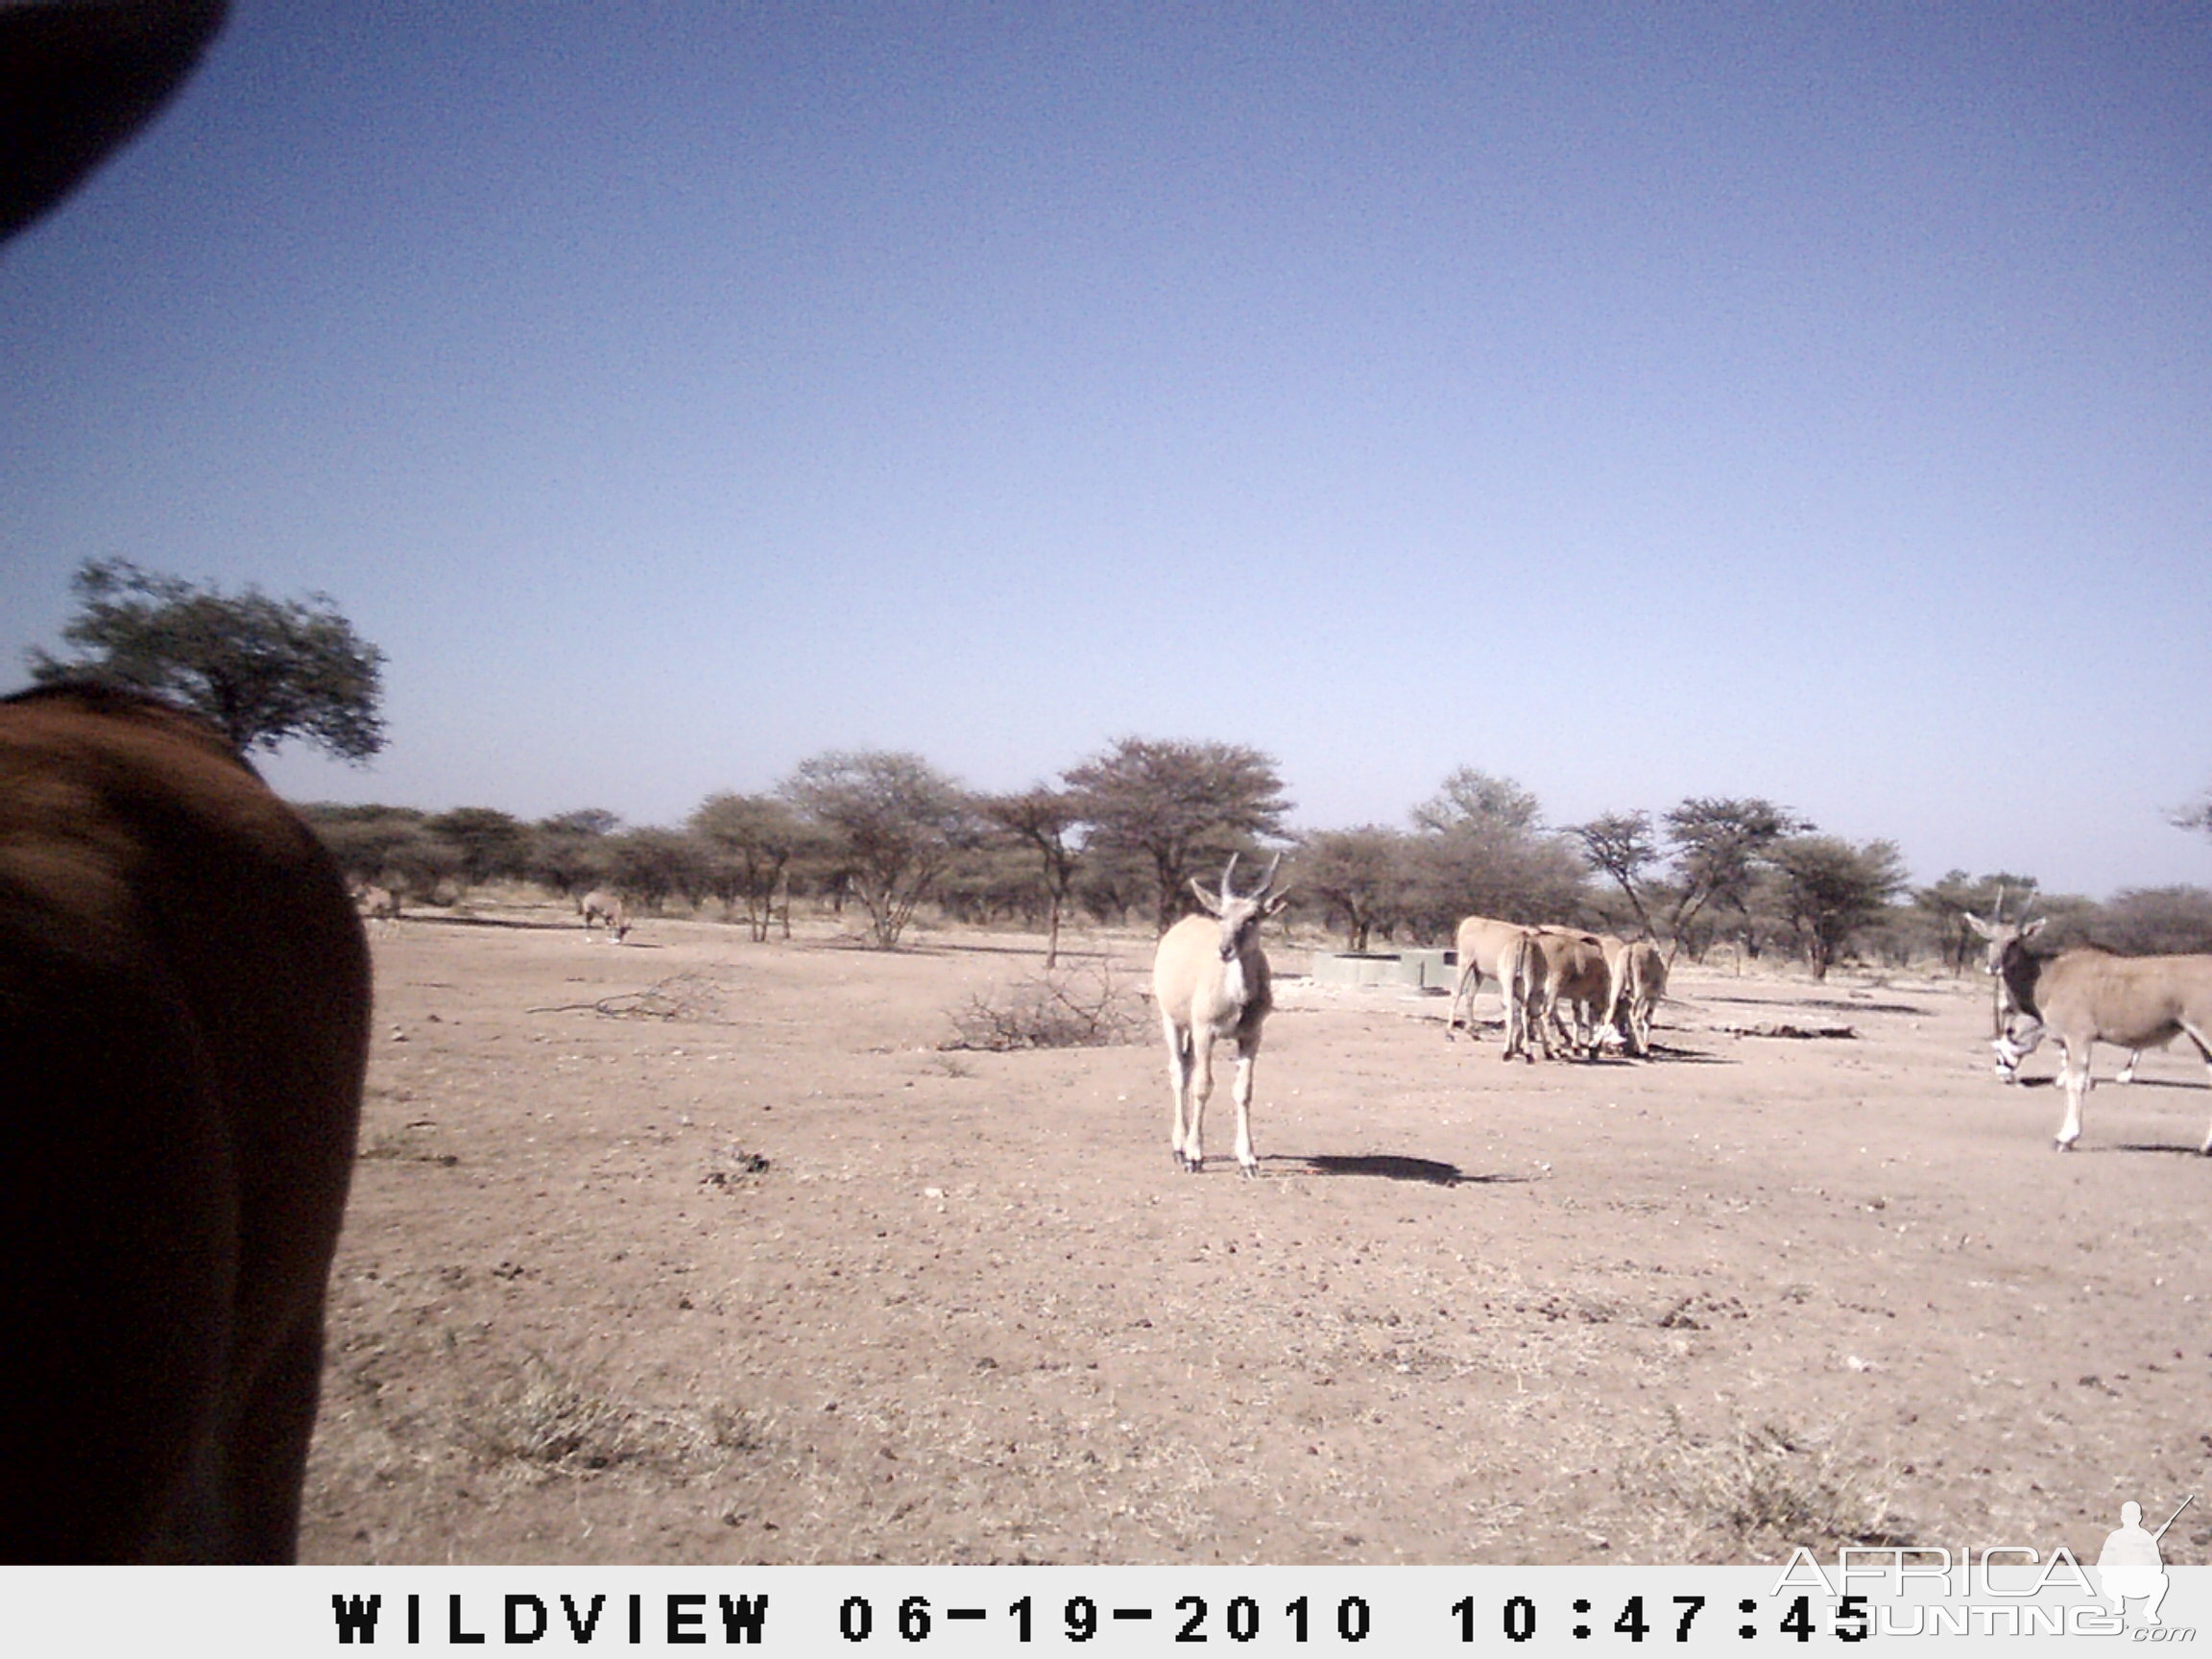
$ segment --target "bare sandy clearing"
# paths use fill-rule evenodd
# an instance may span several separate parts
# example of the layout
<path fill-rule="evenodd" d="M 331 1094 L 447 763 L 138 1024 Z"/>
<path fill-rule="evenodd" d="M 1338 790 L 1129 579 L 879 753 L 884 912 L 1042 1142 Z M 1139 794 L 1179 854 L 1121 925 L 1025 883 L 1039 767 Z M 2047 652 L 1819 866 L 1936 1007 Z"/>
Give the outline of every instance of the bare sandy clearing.
<path fill-rule="evenodd" d="M 733 928 L 645 919 L 619 948 L 561 928 L 412 921 L 377 944 L 379 1008 L 364 1148 L 335 1285 L 330 1360 L 301 1549 L 310 1560 L 1676 1561 L 1771 1552 L 1799 1523 L 1932 1539 L 2064 1542 L 2091 1556 L 2126 1498 L 2161 1511 L 2206 1478 L 2212 1343 L 2205 1238 L 2212 1164 L 2186 1154 L 2205 1116 L 2200 1068 L 2180 1054 L 2150 1056 L 2144 1084 L 2094 1092 L 2082 1151 L 2056 1156 L 2056 1091 L 2000 1088 L 1988 1074 L 1984 981 L 1804 982 L 1679 971 L 1653 1063 L 1501 1065 L 1496 1041 L 1445 1043 L 1440 998 L 1283 981 L 1260 1066 L 1255 1125 L 1262 1180 L 1239 1182 L 1218 1134 L 1204 1176 L 1173 1170 L 1165 1062 L 1155 1046 L 998 1054 L 940 1051 L 956 1006 L 1037 967 L 1035 940 L 950 931 L 891 956 L 814 938 L 755 947 Z M 1084 940 L 1142 980 L 1148 940 Z M 2204 1560 L 2212 1524 L 2168 1535 L 2168 1560 Z M 1734 1036 L 1727 1028 L 1840 1026 L 1851 1040 Z M 1781 1495 L 1816 1512 L 1763 1528 L 1754 1506 Z M 608 1016 L 657 986 L 670 1019 Z M 1279 974 L 1306 956 L 1272 940 Z"/>

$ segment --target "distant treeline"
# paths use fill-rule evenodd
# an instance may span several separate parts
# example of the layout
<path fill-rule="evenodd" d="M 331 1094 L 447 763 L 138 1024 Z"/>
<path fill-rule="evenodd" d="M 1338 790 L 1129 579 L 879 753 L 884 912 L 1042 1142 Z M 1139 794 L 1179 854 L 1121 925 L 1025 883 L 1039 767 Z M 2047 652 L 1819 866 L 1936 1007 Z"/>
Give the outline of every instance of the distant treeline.
<path fill-rule="evenodd" d="M 2185 887 L 2124 891 L 2107 902 L 2041 893 L 2032 875 L 1954 871 L 1933 885 L 1913 888 L 1892 842 L 1849 843 L 1763 798 L 1690 798 L 1665 812 L 1615 812 L 1577 826 L 1548 826 L 1535 796 L 1511 781 L 1461 767 L 1399 825 L 1292 832 L 1284 824 L 1291 805 L 1270 757 L 1238 745 L 1128 738 L 1030 791 L 976 794 L 910 753 L 833 751 L 805 762 L 769 793 L 710 795 L 678 827 L 625 827 L 613 812 L 586 808 L 529 823 L 489 806 L 428 812 L 400 806 L 319 805 L 304 809 L 352 879 L 392 889 L 415 904 L 451 904 L 484 882 L 524 880 L 567 898 L 612 886 L 642 911 L 718 909 L 760 940 L 787 927 L 793 901 L 859 915 L 876 943 L 890 948 L 924 905 L 949 922 L 1057 931 L 1064 917 L 1164 926 L 1193 905 L 1189 884 L 1215 885 L 1230 855 L 1260 864 L 1281 855 L 1294 917 L 1340 935 L 1345 949 L 1449 944 L 1457 919 L 1472 914 L 1583 926 L 1657 939 L 1671 955 L 1801 959 L 1818 975 L 1838 962 L 1970 964 L 1981 948 L 1964 916 L 2049 916 L 2048 946 L 2093 942 L 2126 953 L 2212 950 L 2212 890 Z"/>

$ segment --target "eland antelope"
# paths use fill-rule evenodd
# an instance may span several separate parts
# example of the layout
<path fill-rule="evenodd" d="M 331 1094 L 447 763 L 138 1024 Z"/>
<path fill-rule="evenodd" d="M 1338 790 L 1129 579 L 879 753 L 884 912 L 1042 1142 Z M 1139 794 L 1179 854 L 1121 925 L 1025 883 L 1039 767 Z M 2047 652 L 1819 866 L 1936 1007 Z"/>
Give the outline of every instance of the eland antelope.
<path fill-rule="evenodd" d="M 1611 1018 L 1617 994 L 1619 961 L 1626 945 L 1615 936 L 1547 925 L 1536 930 L 1544 944 L 1547 964 L 1546 1011 L 1565 1044 L 1595 1057 L 1604 1029 Z"/>
<path fill-rule="evenodd" d="M 1549 965 L 1542 936 L 1534 929 L 1515 928 L 1512 936 L 1499 947 L 1496 970 L 1505 1009 L 1505 1034 L 1501 1058 L 1508 1062 L 1515 1057 L 1535 1060 L 1527 1048 L 1531 1032 L 1549 1059 L 1551 1055 L 1551 1040 L 1543 1022 L 1547 1008 L 1545 990 L 1549 974 Z"/>
<path fill-rule="evenodd" d="M 1625 1051 L 1634 1056 L 1644 1057 L 1649 1053 L 1651 1022 L 1656 1007 L 1666 995 L 1667 970 L 1664 955 L 1650 940 L 1638 940 L 1624 945 L 1616 971 L 1612 1022 L 1622 1035 Z"/>
<path fill-rule="evenodd" d="M 588 939 L 595 923 L 603 923 L 611 938 L 618 944 L 625 938 L 630 926 L 625 903 L 618 895 L 604 889 L 594 889 L 577 901 L 578 908 Z"/>
<path fill-rule="evenodd" d="M 1996 1035 L 2002 1037 L 2019 1024 L 2024 1042 L 2014 1049 L 1997 1045 L 1994 1065 L 2000 1080 L 2007 1084 L 2017 1084 L 2019 1063 L 2040 1044 L 2041 1032 L 2019 1019 L 2021 1012 L 2000 966 L 2009 947 L 2039 934 L 2049 920 L 2046 916 L 2027 925 L 2002 923 L 2002 891 L 1991 921 L 1985 922 L 1971 912 L 1962 913 L 1969 926 L 1987 942 L 1984 970 L 1994 977 L 1995 995 L 1994 1022 Z M 2130 1046 L 2126 1062 L 2113 1080 L 2123 1085 L 2133 1083 L 2142 1049 Z"/>
<path fill-rule="evenodd" d="M 1287 895 L 1272 890 L 1280 854 L 1256 891 L 1239 897 L 1231 885 L 1237 855 L 1232 854 L 1223 872 L 1218 897 L 1193 881 L 1190 886 L 1211 915 L 1185 917 L 1158 941 L 1152 984 L 1166 1046 L 1173 1105 L 1171 1151 L 1181 1168 L 1193 1174 L 1203 1170 L 1202 1119 L 1213 1090 L 1213 1049 L 1217 1042 L 1234 1041 L 1238 1056 L 1232 1094 L 1237 1107 L 1236 1155 L 1241 1174 L 1254 1178 L 1258 1173 L 1250 1128 L 1253 1071 L 1264 1022 L 1272 1007 L 1270 970 L 1258 937 L 1262 924 L 1284 906 Z"/>
<path fill-rule="evenodd" d="M 2055 1142 L 2059 1150 L 2070 1150 L 2080 1137 L 2082 1104 L 2093 1084 L 2089 1063 L 2095 1041 L 2137 1049 L 2187 1035 L 2212 1074 L 2212 955 L 2117 956 L 2094 948 L 2074 949 L 2045 959 L 2029 952 L 2025 943 L 2041 928 L 2038 921 L 1992 950 L 2001 952 L 1997 966 L 2018 1014 L 1993 1044 L 2000 1067 L 2012 1069 L 2048 1035 L 2055 1037 L 2064 1049 L 2059 1079 L 2067 1093 L 2066 1115 Z M 2212 1156 L 2212 1127 L 2199 1149 Z"/>
<path fill-rule="evenodd" d="M 331 854 L 208 724 L 146 697 L 98 686 L 59 685 L 0 701 L 0 1560 L 278 1562 L 293 1559 L 306 1456 L 318 1401 L 326 1286 L 351 1171 L 371 1015 L 371 967 L 363 926 Z"/>
<path fill-rule="evenodd" d="M 1462 997 L 1467 1003 L 1466 1029 L 1471 1040 L 1477 1038 L 1473 1005 L 1484 976 L 1498 981 L 1504 997 L 1504 981 L 1499 966 L 1503 955 L 1525 930 L 1520 924 L 1469 915 L 1457 924 L 1455 942 L 1457 970 L 1452 1001 L 1447 1011 L 1445 1035 L 1452 1040 Z"/>

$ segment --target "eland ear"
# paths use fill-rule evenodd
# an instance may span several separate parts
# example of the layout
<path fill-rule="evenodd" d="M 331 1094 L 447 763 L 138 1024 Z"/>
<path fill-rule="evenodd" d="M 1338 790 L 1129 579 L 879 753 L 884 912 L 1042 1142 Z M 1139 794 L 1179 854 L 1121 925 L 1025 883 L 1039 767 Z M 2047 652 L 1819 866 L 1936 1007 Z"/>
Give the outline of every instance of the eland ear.
<path fill-rule="evenodd" d="M 1211 892 L 1200 883 L 1196 878 L 1190 878 L 1190 885 L 1200 902 L 1208 912 L 1217 917 L 1222 913 L 1223 902 L 1221 898 Z"/>
<path fill-rule="evenodd" d="M 1263 908 L 1263 915 L 1270 917 L 1277 915 L 1286 904 L 1291 891 L 1286 888 L 1272 895 L 1266 902 Z"/>
<path fill-rule="evenodd" d="M 2018 936 L 2024 941 L 2036 935 L 2048 925 L 2049 917 L 2042 917 L 2022 926 Z"/>
<path fill-rule="evenodd" d="M 1985 940 L 1992 940 L 1995 936 L 1993 926 L 1971 912 L 1963 912 L 1964 919 L 1976 933 Z"/>

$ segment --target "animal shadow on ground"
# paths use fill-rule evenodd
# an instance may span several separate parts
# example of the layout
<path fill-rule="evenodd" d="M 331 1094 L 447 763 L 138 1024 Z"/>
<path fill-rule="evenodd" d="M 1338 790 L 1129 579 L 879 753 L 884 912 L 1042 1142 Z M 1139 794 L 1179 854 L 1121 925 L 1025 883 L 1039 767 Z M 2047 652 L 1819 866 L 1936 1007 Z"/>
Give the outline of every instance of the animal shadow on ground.
<path fill-rule="evenodd" d="M 2198 1145 L 2193 1143 L 2157 1143 L 2136 1142 L 2091 1147 L 2091 1151 L 2161 1154 L 2182 1156 L 2195 1160 L 2204 1157 Z"/>
<path fill-rule="evenodd" d="M 1921 1005 L 1898 1002 L 1883 1002 L 1817 997 L 1791 997 L 1785 999 L 1788 1006 L 1857 1013 L 1877 1013 L 1914 1016 L 1924 1015 L 1929 1011 Z M 1697 998 L 1702 1001 L 1763 1007 L 1777 1006 L 1774 1000 L 1767 998 L 1708 994 Z"/>
<path fill-rule="evenodd" d="M 1298 1165 L 1300 1172 L 1330 1176 L 1366 1176 L 1449 1187 L 1466 1184 L 1505 1184 L 1527 1181 L 1530 1177 L 1505 1174 L 1468 1175 L 1453 1164 L 1415 1157 L 1389 1154 L 1351 1155 L 1313 1154 L 1278 1156 L 1263 1161 Z"/>
<path fill-rule="evenodd" d="M 576 931 L 579 926 L 573 916 L 559 922 L 550 922 L 540 919 L 450 914 L 421 909 L 406 911 L 398 920 L 411 926 L 431 926 L 443 927 L 534 931 Z"/>
<path fill-rule="evenodd" d="M 1646 1058 L 1678 1063 L 1722 1065 L 1739 1065 L 1741 1061 L 1712 1052 L 1654 1042 L 1647 1046 Z"/>
<path fill-rule="evenodd" d="M 935 941 L 925 944 L 909 944 L 902 947 L 903 953 L 918 956 L 942 958 L 962 955 L 1004 956 L 1039 959 L 1042 953 L 1039 947 L 1026 941 L 1004 945 L 979 942 Z M 1071 949 L 1064 944 L 1057 952 L 1059 963 L 1113 960 L 1113 953 L 1107 950 Z"/>

